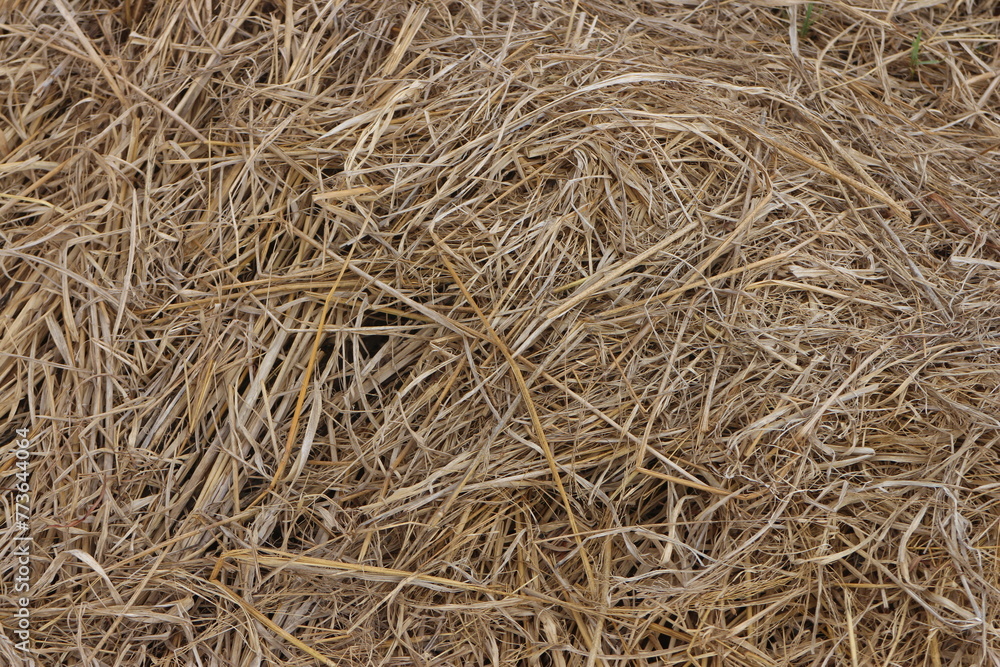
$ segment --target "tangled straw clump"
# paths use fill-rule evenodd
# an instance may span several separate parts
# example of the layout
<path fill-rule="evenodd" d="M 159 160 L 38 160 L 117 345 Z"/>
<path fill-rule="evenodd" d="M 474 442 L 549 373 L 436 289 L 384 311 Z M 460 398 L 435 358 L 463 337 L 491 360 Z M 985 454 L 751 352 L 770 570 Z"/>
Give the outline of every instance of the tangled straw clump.
<path fill-rule="evenodd" d="M 40 665 L 156 665 L 983 665 L 1000 663 L 1000 228 L 1000 20 L 993 1 L 826 3 L 564 0 L 197 2 L 16 0 L 0 12 L 0 235 L 0 410 L 8 432 L 31 429 L 32 642 Z M 4 601 L 12 608 L 13 545 L 4 539 Z M 0 642 L 3 664 L 28 664 L 9 633 Z M 0 480 L 14 488 L 13 444 L 4 444 Z"/>

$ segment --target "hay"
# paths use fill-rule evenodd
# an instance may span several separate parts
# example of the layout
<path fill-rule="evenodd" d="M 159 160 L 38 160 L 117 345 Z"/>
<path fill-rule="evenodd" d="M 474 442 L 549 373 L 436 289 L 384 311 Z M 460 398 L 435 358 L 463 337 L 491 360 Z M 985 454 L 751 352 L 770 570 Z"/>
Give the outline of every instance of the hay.
<path fill-rule="evenodd" d="M 194 2 L 15 0 L 0 12 L 0 235 L 4 504 L 14 516 L 16 428 L 31 431 L 31 634 L 39 665 L 192 665 L 971 665 L 1000 664 L 1000 392 L 1000 20 L 993 1 L 822 3 L 566 0 Z M 27 665 L 14 633 L 15 524 L 4 524 L 2 664 Z"/>

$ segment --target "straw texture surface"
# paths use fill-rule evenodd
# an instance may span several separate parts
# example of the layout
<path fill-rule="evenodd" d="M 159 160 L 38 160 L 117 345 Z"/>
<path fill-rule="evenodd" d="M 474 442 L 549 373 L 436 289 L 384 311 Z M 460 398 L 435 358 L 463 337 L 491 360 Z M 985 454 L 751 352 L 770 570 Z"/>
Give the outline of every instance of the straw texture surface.
<path fill-rule="evenodd" d="M 29 665 L 15 635 L 17 535 L 30 534 L 31 649 L 38 665 L 232 667 L 269 665 L 696 666 L 1000 666 L 1000 12 L 993 0 L 879 0 L 855 3 L 718 0 L 284 0 L 7 0 L 0 11 L 0 479 L 7 518 L 0 541 L 1 665 Z M 19 483 L 30 486 L 28 529 L 14 521 Z M 29 430 L 30 467 L 18 467 L 16 429 Z"/>

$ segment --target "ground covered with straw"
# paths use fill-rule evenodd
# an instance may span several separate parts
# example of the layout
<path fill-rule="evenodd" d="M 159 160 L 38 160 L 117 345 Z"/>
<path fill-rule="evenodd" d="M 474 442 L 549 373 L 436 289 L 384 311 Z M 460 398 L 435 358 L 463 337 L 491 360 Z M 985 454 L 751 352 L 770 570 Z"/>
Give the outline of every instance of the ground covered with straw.
<path fill-rule="evenodd" d="M 960 666 L 1000 664 L 1000 13 L 993 0 L 874 0 L 862 3 L 639 0 L 8 0 L 0 11 L 0 485 L 6 516 L 0 548 L 0 664 L 109 666 L 412 665 Z M 29 594 L 19 587 L 18 538 L 31 537 Z M 28 596 L 31 654 L 17 638 L 19 598 Z"/>

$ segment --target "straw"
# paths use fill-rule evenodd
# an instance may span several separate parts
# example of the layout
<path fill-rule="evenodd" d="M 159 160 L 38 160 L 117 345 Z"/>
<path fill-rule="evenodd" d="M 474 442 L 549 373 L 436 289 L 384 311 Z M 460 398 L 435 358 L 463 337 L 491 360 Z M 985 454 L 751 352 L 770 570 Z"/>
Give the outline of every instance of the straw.
<path fill-rule="evenodd" d="M 259 665 L 764 666 L 1000 665 L 999 498 L 1000 494 L 1000 19 L 992 2 L 734 2 L 569 0 L 108 2 L 19 0 L 0 7 L 0 352 L 0 477 L 9 519 L 3 526 L 0 664 L 254 667 Z M 16 591 L 18 537 L 31 536 L 30 591 Z M 16 645 L 20 596 L 30 596 L 31 654 Z M 28 528 L 14 520 L 24 480 L 30 488 Z M 18 466 L 18 429 L 28 429 L 30 467 Z"/>

